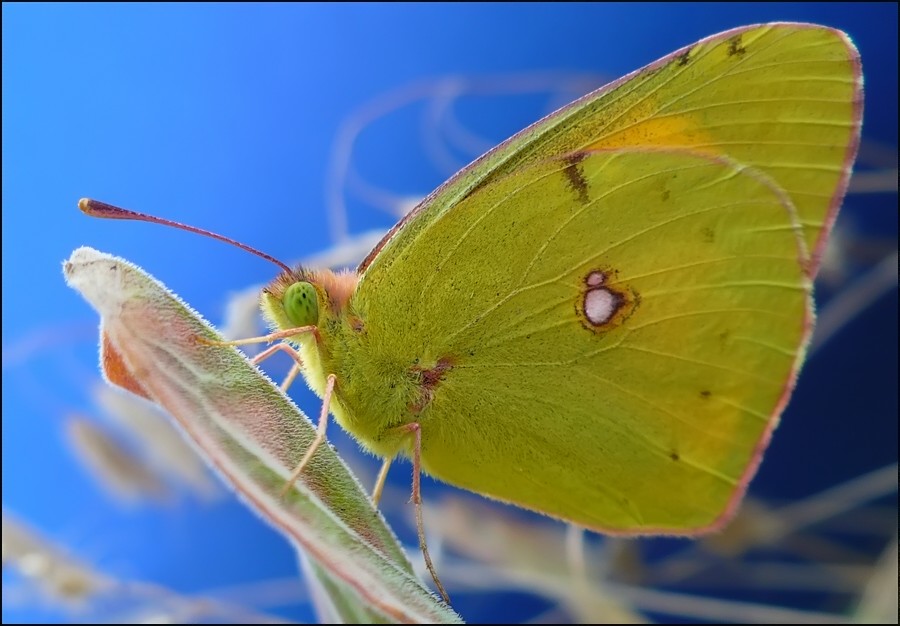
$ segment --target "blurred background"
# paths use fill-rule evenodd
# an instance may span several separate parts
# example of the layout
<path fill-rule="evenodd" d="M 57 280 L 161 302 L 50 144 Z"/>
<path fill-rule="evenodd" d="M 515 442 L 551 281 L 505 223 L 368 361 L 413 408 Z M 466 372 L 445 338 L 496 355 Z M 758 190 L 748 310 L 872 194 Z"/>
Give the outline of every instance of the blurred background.
<path fill-rule="evenodd" d="M 77 212 L 77 199 L 87 196 L 214 230 L 288 261 L 308 258 L 354 265 L 399 215 L 473 157 L 564 103 L 674 50 L 727 28 L 768 21 L 811 21 L 848 31 L 862 54 L 866 93 L 861 157 L 817 289 L 821 325 L 814 349 L 739 518 L 725 534 L 700 542 L 653 539 L 619 542 L 567 534 L 563 525 L 427 481 L 423 486 L 432 551 L 455 607 L 467 621 L 814 621 L 896 617 L 897 457 L 897 5 L 856 3 L 753 4 L 225 5 L 52 5 L 3 3 L 2 382 L 3 621 L 235 621 L 315 619 L 292 548 L 209 475 L 149 409 L 104 389 L 97 371 L 97 314 L 62 281 L 61 262 L 81 244 L 123 256 L 153 274 L 214 323 L 253 333 L 253 286 L 270 280 L 275 268 L 236 249 L 190 234 L 151 225 L 93 220 Z M 402 541 L 416 545 L 408 498 L 409 464 L 394 465 L 383 509 Z M 378 466 L 334 426 L 328 436 L 369 488 Z M 317 415 L 319 402 L 297 384 L 291 393 L 307 414 Z M 283 375 L 289 362 L 279 357 L 266 364 L 273 377 Z M 115 597 L 93 592 L 114 585 Z"/>

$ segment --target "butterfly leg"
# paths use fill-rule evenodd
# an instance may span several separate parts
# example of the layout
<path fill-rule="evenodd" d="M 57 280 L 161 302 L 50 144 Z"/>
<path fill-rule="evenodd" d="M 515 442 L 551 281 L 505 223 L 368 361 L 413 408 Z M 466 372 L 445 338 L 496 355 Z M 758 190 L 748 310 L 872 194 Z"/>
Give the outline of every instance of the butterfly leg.
<path fill-rule="evenodd" d="M 373 489 L 371 498 L 374 505 L 377 507 L 381 498 L 383 489 L 389 469 L 392 463 L 393 459 L 391 456 L 384 459 L 384 460 Z"/>
<path fill-rule="evenodd" d="M 279 331 L 262 336 L 230 341 L 221 341 L 211 340 L 201 336 L 196 337 L 199 343 L 214 346 L 231 346 L 244 345 L 256 343 L 266 343 L 281 339 L 285 339 L 300 334 L 310 332 L 317 334 L 317 326 L 310 325 Z"/>
<path fill-rule="evenodd" d="M 279 495 L 283 496 L 288 492 L 300 475 L 318 448 L 325 440 L 325 436 L 329 412 L 330 412 L 330 401 L 333 393 L 336 377 L 334 374 L 329 374 L 327 378 L 326 388 L 323 396 L 323 400 L 316 435 L 313 441 L 300 462 L 286 482 Z"/>
<path fill-rule="evenodd" d="M 419 544 L 426 566 L 434 581 L 436 586 L 445 602 L 450 605 L 450 599 L 438 577 L 429 553 L 426 542 L 422 509 L 421 488 L 420 482 L 421 472 L 421 429 L 419 423 L 413 422 L 397 428 L 395 431 L 413 436 L 414 441 L 413 452 L 412 500 L 414 504 L 417 531 Z"/>
<path fill-rule="evenodd" d="M 286 343 L 277 343 L 267 348 L 254 357 L 253 356 L 252 362 L 257 365 L 278 351 L 284 351 L 294 360 L 294 364 L 283 381 L 280 386 L 281 390 L 286 392 L 302 369 L 303 363 L 298 351 Z"/>

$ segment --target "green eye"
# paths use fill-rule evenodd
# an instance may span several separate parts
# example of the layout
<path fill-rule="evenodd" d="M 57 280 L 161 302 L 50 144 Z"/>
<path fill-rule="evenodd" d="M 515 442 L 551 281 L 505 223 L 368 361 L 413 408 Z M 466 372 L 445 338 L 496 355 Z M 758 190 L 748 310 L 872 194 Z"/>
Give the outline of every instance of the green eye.
<path fill-rule="evenodd" d="M 284 310 L 291 323 L 298 327 L 312 325 L 316 325 L 318 321 L 318 306 L 316 290 L 310 282 L 295 282 L 285 290 L 282 300 Z"/>

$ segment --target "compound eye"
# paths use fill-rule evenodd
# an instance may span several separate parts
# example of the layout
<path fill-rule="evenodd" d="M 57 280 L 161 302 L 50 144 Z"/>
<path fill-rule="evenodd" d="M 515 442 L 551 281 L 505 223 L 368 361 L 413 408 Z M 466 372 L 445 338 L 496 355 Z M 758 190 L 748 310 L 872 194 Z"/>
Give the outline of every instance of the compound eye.
<path fill-rule="evenodd" d="M 282 300 L 282 304 L 289 320 L 297 327 L 313 325 L 317 325 L 318 319 L 318 303 L 316 291 L 312 283 L 302 281 L 291 284 L 285 291 Z"/>

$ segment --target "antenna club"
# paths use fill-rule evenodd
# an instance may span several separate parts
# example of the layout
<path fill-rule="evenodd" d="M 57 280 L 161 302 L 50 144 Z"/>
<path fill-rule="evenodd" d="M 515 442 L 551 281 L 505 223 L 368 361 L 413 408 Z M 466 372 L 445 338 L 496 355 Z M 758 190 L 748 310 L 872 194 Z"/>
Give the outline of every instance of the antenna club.
<path fill-rule="evenodd" d="M 78 206 L 81 211 L 87 215 L 95 217 L 117 219 L 137 219 L 145 221 L 154 221 L 151 219 L 146 219 L 142 216 L 131 211 L 117 207 L 89 198 L 83 198 L 78 201 Z M 165 222 L 163 219 L 159 221 Z"/>

